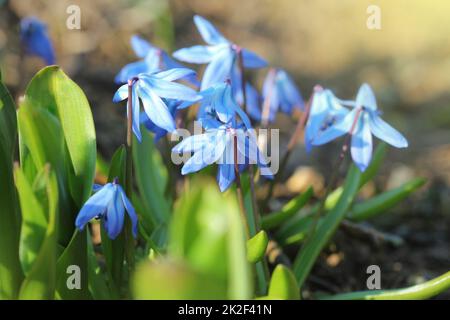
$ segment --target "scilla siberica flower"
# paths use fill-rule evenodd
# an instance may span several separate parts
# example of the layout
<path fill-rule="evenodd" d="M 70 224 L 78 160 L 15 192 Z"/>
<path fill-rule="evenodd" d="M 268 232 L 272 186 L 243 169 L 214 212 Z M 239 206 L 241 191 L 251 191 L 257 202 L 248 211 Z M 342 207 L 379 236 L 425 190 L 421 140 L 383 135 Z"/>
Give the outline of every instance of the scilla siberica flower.
<path fill-rule="evenodd" d="M 303 99 L 299 91 L 294 82 L 284 70 L 280 69 L 271 69 L 268 73 L 265 79 L 262 92 L 263 98 L 269 105 L 269 121 L 274 121 L 276 114 L 279 109 L 286 114 L 291 114 L 294 108 L 302 110 L 304 105 Z"/>
<path fill-rule="evenodd" d="M 127 211 L 132 223 L 132 228 L 133 236 L 137 237 L 137 223 L 138 221 L 136 213 L 130 201 L 122 188 L 115 179 L 112 183 L 108 183 L 103 186 L 95 185 L 93 190 L 97 192 L 89 198 L 80 211 L 75 222 L 76 226 L 79 230 L 83 230 L 86 224 L 91 220 L 95 218 L 102 220 L 106 231 L 110 239 L 115 239 L 120 233 L 124 225 L 125 211 Z"/>
<path fill-rule="evenodd" d="M 350 112 L 340 121 L 336 123 L 324 131 L 312 140 L 314 145 L 321 145 L 345 134 L 351 134 L 351 151 L 352 159 L 362 172 L 369 166 L 372 155 L 372 134 L 391 145 L 398 148 L 404 148 L 408 146 L 407 140 L 395 129 L 381 119 L 374 94 L 372 90 L 368 84 L 363 84 L 360 88 L 355 101 L 345 102 L 354 109 Z"/>
<path fill-rule="evenodd" d="M 266 61 L 247 49 L 243 49 L 228 40 L 207 20 L 200 16 L 196 15 L 194 21 L 201 36 L 208 45 L 198 45 L 188 48 L 184 48 L 174 52 L 173 56 L 179 60 L 190 63 L 202 64 L 209 63 L 204 73 L 201 85 L 201 90 L 205 90 L 214 84 L 223 82 L 227 79 L 232 78 L 232 72 L 236 67 L 238 53 L 242 50 L 243 64 L 245 68 L 261 68 L 267 66 Z"/>
<path fill-rule="evenodd" d="M 137 35 L 131 36 L 131 46 L 136 56 L 141 59 L 141 60 L 128 64 L 122 68 L 115 78 L 115 82 L 119 84 L 124 83 L 142 73 L 151 73 L 158 71 L 167 70 L 177 68 L 184 68 L 184 66 L 172 59 L 166 51 L 154 46 L 144 39 Z M 195 74 L 188 75 L 185 79 L 195 85 L 199 85 Z"/>
<path fill-rule="evenodd" d="M 129 81 L 132 86 L 132 116 L 133 120 L 132 129 L 137 139 L 141 142 L 140 121 L 140 102 L 141 100 L 145 112 L 149 119 L 157 126 L 171 133 L 176 130 L 175 121 L 170 111 L 162 98 L 185 101 L 195 101 L 199 99 L 196 91 L 188 87 L 172 81 L 174 81 L 196 73 L 192 70 L 184 68 L 178 68 L 165 71 L 146 74 L 140 74 L 135 78 Z M 128 98 L 128 83 L 119 88 L 114 96 L 113 101 L 118 102 Z"/>
<path fill-rule="evenodd" d="M 184 165 L 181 172 L 183 175 L 199 171 L 205 167 L 214 163 L 218 164 L 217 180 L 220 190 L 223 192 L 229 188 L 235 179 L 235 155 L 236 157 L 239 172 L 242 172 L 248 164 L 258 164 L 261 168 L 261 174 L 271 177 L 271 173 L 267 166 L 268 162 L 258 149 L 256 137 L 252 131 L 247 130 L 243 124 L 239 124 L 234 117 L 229 123 L 223 123 L 217 120 L 211 118 L 206 122 L 208 126 L 203 134 L 191 136 L 182 141 L 172 149 L 172 153 L 194 153 Z"/>
<path fill-rule="evenodd" d="M 211 116 L 223 123 L 228 123 L 238 115 L 247 129 L 251 129 L 251 123 L 246 113 L 242 110 L 233 97 L 230 81 L 226 81 L 221 83 L 218 83 L 199 93 L 201 97 L 199 100 L 189 102 L 185 102 L 178 107 L 179 110 L 190 106 L 195 103 L 199 102 L 200 104 L 199 110 L 196 118 L 201 122 L 203 122 L 203 126 L 208 126 L 207 121 Z"/>
<path fill-rule="evenodd" d="M 305 130 L 305 143 L 306 151 L 310 152 L 312 148 L 312 143 L 315 137 L 319 136 L 324 131 L 331 126 L 340 121 L 349 113 L 348 109 L 344 107 L 339 99 L 335 96 L 331 90 L 322 88 L 322 86 L 315 86 L 310 108 L 309 115 Z"/>
<path fill-rule="evenodd" d="M 48 65 L 55 64 L 55 55 L 52 43 L 48 34 L 47 27 L 44 23 L 35 17 L 28 17 L 21 20 L 20 24 L 20 28 L 21 42 L 23 46 L 26 53 L 30 55 L 34 55 L 40 57 Z"/>

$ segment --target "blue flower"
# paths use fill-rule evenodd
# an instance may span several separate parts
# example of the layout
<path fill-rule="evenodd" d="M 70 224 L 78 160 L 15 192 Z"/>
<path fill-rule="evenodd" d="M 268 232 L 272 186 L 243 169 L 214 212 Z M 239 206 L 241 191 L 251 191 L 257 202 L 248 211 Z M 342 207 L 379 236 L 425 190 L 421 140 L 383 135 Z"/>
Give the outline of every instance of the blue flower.
<path fill-rule="evenodd" d="M 128 64 L 122 68 L 115 78 L 115 82 L 119 84 L 124 83 L 142 73 L 151 73 L 162 70 L 167 70 L 177 68 L 184 68 L 184 66 L 172 59 L 167 52 L 153 45 L 139 36 L 135 35 L 131 37 L 131 46 L 136 56 L 141 59 L 141 60 Z M 198 81 L 195 74 L 190 74 L 184 79 L 195 85 L 198 85 Z"/>
<path fill-rule="evenodd" d="M 201 90 L 204 90 L 217 83 L 220 83 L 232 77 L 233 68 L 237 68 L 237 54 L 242 51 L 243 61 L 244 68 L 262 68 L 268 65 L 266 61 L 247 49 L 243 49 L 228 40 L 207 20 L 200 16 L 196 15 L 194 21 L 201 36 L 208 45 L 198 45 L 188 48 L 180 49 L 172 55 L 179 60 L 191 63 L 202 64 L 209 63 L 204 73 L 201 85 Z"/>
<path fill-rule="evenodd" d="M 404 148 L 408 146 L 407 140 L 395 129 L 381 119 L 374 94 L 372 90 L 368 84 L 363 84 L 360 88 L 355 101 L 344 102 L 355 109 L 350 112 L 340 121 L 331 126 L 313 139 L 313 145 L 322 145 L 345 134 L 351 134 L 351 151 L 352 159 L 361 171 L 365 171 L 371 161 L 372 153 L 372 134 L 391 145 L 398 148 Z"/>
<path fill-rule="evenodd" d="M 270 171 L 267 167 L 267 161 L 258 149 L 256 137 L 253 131 L 247 130 L 242 124 L 238 125 L 235 119 L 225 124 L 217 120 L 213 123 L 217 124 L 206 129 L 205 133 L 188 137 L 175 146 L 172 150 L 173 153 L 188 153 L 193 152 L 192 157 L 183 165 L 181 173 L 184 175 L 198 171 L 209 165 L 216 163 L 218 164 L 217 180 L 221 191 L 223 192 L 229 188 L 235 179 L 235 156 L 236 157 L 239 172 L 242 172 L 248 164 L 258 164 L 262 169 L 260 174 L 272 177 Z"/>
<path fill-rule="evenodd" d="M 316 86 L 314 92 L 311 103 L 308 120 L 306 124 L 305 133 L 305 143 L 306 151 L 310 152 L 312 148 L 312 144 L 313 140 L 329 127 L 341 121 L 348 113 L 348 109 L 344 107 L 339 99 L 335 96 L 331 90 Z"/>
<path fill-rule="evenodd" d="M 275 118 L 276 114 L 279 109 L 286 114 L 291 114 L 294 108 L 303 109 L 304 104 L 302 96 L 294 82 L 284 70 L 280 69 L 271 69 L 268 73 L 265 79 L 262 92 L 264 100 L 267 101 L 269 109 L 268 120 L 272 122 Z"/>
<path fill-rule="evenodd" d="M 55 64 L 55 55 L 51 40 L 48 34 L 46 25 L 36 17 L 28 17 L 22 19 L 20 23 L 20 31 L 21 41 L 26 53 L 28 54 L 37 56 L 44 60 L 47 65 Z"/>
<path fill-rule="evenodd" d="M 184 103 L 179 106 L 179 110 L 185 108 L 199 101 L 200 105 L 197 117 L 202 123 L 205 128 L 208 127 L 207 121 L 216 119 L 222 123 L 229 123 L 238 116 L 242 121 L 247 129 L 251 129 L 251 122 L 247 115 L 240 107 L 235 100 L 232 91 L 231 85 L 229 81 L 218 83 L 199 93 L 201 97 L 199 100 Z"/>
<path fill-rule="evenodd" d="M 93 190 L 97 192 L 89 198 L 84 205 L 77 216 L 75 224 L 78 229 L 82 231 L 87 223 L 94 218 L 103 220 L 104 227 L 110 239 L 114 239 L 119 235 L 124 225 L 125 211 L 126 210 L 132 222 L 133 237 L 137 237 L 137 225 L 138 219 L 135 211 L 131 203 L 121 186 L 116 181 L 108 183 L 103 186 L 95 185 Z"/>
<path fill-rule="evenodd" d="M 196 73 L 192 70 L 183 68 L 178 68 L 165 71 L 146 74 L 140 74 L 135 78 L 129 81 L 132 86 L 132 105 L 133 131 L 138 140 L 141 141 L 140 122 L 140 102 L 141 100 L 145 112 L 149 119 L 157 126 L 171 133 L 176 130 L 175 121 L 163 98 L 170 100 L 192 101 L 196 101 L 200 98 L 195 90 L 181 84 L 173 82 L 174 81 Z M 128 98 L 128 83 L 119 88 L 114 96 L 113 101 L 118 102 Z"/>

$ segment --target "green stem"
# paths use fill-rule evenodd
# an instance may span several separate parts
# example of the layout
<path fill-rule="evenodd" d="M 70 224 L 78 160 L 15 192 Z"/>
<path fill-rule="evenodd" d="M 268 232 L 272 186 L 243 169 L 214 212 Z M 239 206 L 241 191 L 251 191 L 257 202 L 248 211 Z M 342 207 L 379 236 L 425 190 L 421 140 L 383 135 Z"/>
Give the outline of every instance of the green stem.
<path fill-rule="evenodd" d="M 322 300 L 419 300 L 431 298 L 449 289 L 450 287 L 450 271 L 438 277 L 421 284 L 401 289 L 385 290 L 371 290 L 347 293 L 323 297 Z"/>
<path fill-rule="evenodd" d="M 129 199 L 132 199 L 132 194 L 133 178 L 132 176 L 133 170 L 132 143 L 132 125 L 133 121 L 132 114 L 133 116 L 132 108 L 133 104 L 132 97 L 133 97 L 132 92 L 133 86 L 136 80 L 133 79 L 128 81 L 128 96 L 127 119 L 127 127 L 126 150 L 125 189 L 125 193 Z M 126 243 L 125 250 L 129 271 L 133 270 L 135 262 L 134 255 L 134 240 L 132 234 L 132 225 L 128 215 L 125 220 L 125 239 Z"/>

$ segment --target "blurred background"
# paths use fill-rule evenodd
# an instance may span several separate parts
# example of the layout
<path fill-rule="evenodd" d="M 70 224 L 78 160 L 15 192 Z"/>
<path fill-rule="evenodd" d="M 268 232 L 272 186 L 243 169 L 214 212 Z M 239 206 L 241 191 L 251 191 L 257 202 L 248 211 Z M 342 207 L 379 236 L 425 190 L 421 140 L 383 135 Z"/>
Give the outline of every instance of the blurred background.
<path fill-rule="evenodd" d="M 416 0 L 315 0 L 172 0 L 0 0 L 0 64 L 4 80 L 15 96 L 19 97 L 29 79 L 44 65 L 36 58 L 21 60 L 18 23 L 22 17 L 34 15 L 46 22 L 56 50 L 57 62 L 84 90 L 91 104 L 97 129 L 98 149 L 106 159 L 125 139 L 125 107 L 111 103 L 111 99 L 117 87 L 112 79 L 125 63 L 137 60 L 129 45 L 130 35 L 138 34 L 170 52 L 178 48 L 203 43 L 192 21 L 193 14 L 200 14 L 213 22 L 226 37 L 266 58 L 271 65 L 286 69 L 296 81 L 306 100 L 315 84 L 331 88 L 339 98 L 352 99 L 363 81 L 373 87 L 385 119 L 406 135 L 410 145 L 407 150 L 390 149 L 380 175 L 362 194 L 368 196 L 377 191 L 392 188 L 416 176 L 428 177 L 427 186 L 391 214 L 373 223 L 386 231 L 402 236 L 408 244 L 398 248 L 362 241 L 355 241 L 339 231 L 335 244 L 315 268 L 316 286 L 359 289 L 365 285 L 365 266 L 371 263 L 379 264 L 388 273 L 382 281 L 383 288 L 397 286 L 438 275 L 450 269 L 450 42 L 448 38 L 450 27 L 450 2 L 445 0 L 424 1 Z M 331 145 L 307 155 L 299 144 L 288 166 L 291 177 L 277 187 L 277 195 L 286 197 L 302 191 L 311 182 L 320 190 L 336 156 L 337 145 Z M 70 30 L 66 28 L 67 6 L 76 4 L 81 8 L 81 30 Z M 381 30 L 368 30 L 366 23 L 369 16 L 366 10 L 371 4 L 381 8 Z M 273 126 L 281 129 L 282 141 L 288 140 L 295 126 L 295 121 L 281 114 Z M 259 89 L 267 70 L 250 74 Z"/>

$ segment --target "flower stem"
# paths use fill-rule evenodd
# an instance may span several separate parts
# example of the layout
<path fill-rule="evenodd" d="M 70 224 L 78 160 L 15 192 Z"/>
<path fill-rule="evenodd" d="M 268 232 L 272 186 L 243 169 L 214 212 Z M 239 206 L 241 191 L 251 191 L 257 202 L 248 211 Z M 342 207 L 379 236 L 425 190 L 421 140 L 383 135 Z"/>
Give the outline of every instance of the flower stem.
<path fill-rule="evenodd" d="M 133 104 L 132 97 L 133 99 L 132 89 L 136 79 L 128 80 L 128 95 L 127 118 L 127 125 L 126 148 L 126 157 L 125 180 L 125 192 L 127 196 L 131 201 L 132 197 L 132 178 L 133 168 L 132 145 L 132 125 L 133 121 L 132 114 L 133 116 L 132 108 Z M 132 234 L 132 227 L 130 219 L 127 217 L 125 221 L 125 238 L 126 244 L 125 248 L 126 254 L 126 258 L 128 265 L 129 271 L 134 269 L 134 240 Z"/>
<path fill-rule="evenodd" d="M 250 230 L 249 225 L 247 219 L 247 215 L 245 207 L 244 200 L 241 183 L 239 169 L 238 160 L 237 141 L 237 137 L 235 134 L 234 139 L 234 169 L 235 173 L 236 189 L 237 196 L 240 209 L 241 216 L 244 224 L 246 234 L 246 238 L 249 239 L 250 237 Z"/>
<path fill-rule="evenodd" d="M 275 184 L 279 182 L 279 181 L 282 176 L 290 156 L 301 135 L 301 134 L 305 127 L 310 111 L 315 90 L 315 88 L 305 106 L 305 110 L 299 118 L 295 130 L 288 143 L 287 149 L 280 163 L 280 168 L 278 173 L 270 182 L 269 186 L 269 190 L 264 202 L 263 207 L 267 207 L 267 203 L 271 198 L 273 194 Z"/>
<path fill-rule="evenodd" d="M 322 198 L 319 208 L 315 214 L 310 230 L 304 242 L 305 247 L 309 241 L 312 237 L 325 208 L 326 201 L 337 180 L 338 174 L 344 162 L 345 156 L 349 148 L 350 142 L 358 121 L 358 119 L 362 110 L 363 109 L 359 108 L 356 113 L 355 118 L 351 127 L 348 133 L 345 138 L 344 144 L 342 146 L 340 154 L 338 159 L 332 171 L 332 175 L 329 181 L 323 197 Z"/>
<path fill-rule="evenodd" d="M 254 170 L 253 165 L 249 162 L 249 168 L 250 190 L 251 193 L 253 217 L 255 221 L 255 233 L 259 232 L 260 226 L 260 219 L 256 197 L 254 181 Z M 245 110 L 247 109 L 246 100 L 246 90 L 245 79 L 243 59 L 243 54 L 241 49 L 238 50 L 239 63 L 239 67 L 241 74 L 241 86 L 243 102 L 243 109 Z"/>

